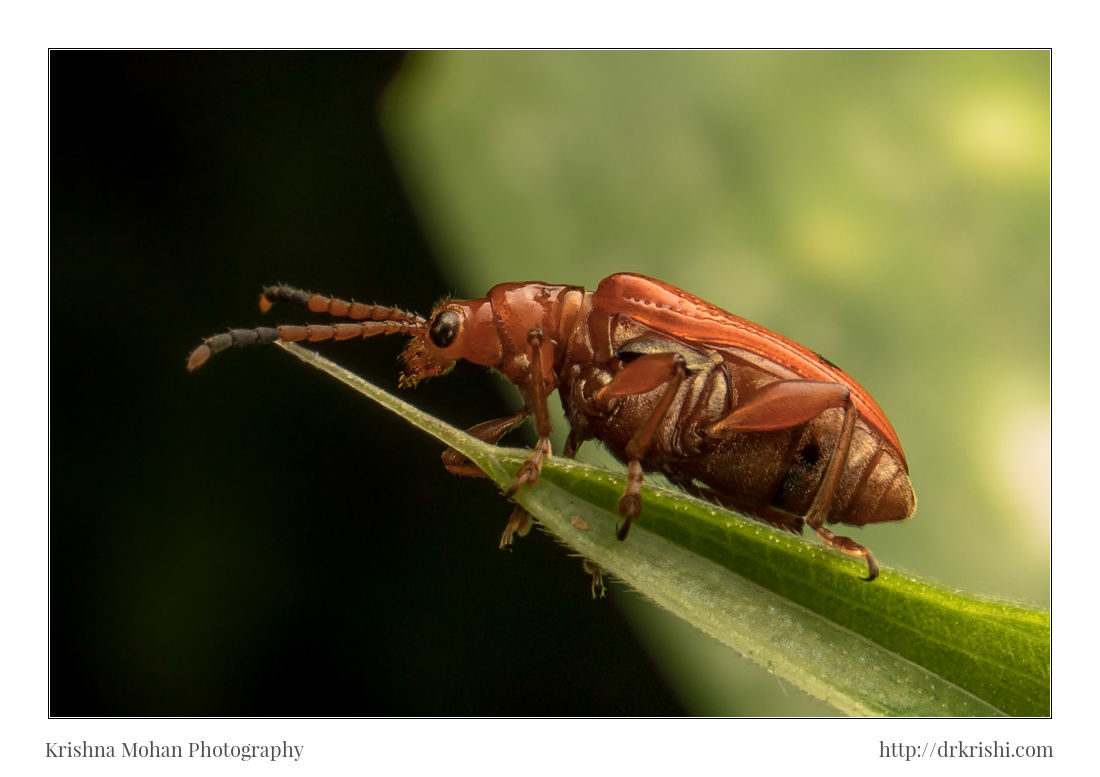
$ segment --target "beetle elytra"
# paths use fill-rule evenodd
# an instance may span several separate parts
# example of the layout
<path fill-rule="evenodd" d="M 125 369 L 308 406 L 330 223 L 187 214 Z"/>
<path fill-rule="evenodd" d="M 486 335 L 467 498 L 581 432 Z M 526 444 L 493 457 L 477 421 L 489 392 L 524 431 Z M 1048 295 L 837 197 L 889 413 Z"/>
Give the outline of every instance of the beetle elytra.
<path fill-rule="evenodd" d="M 395 308 L 344 301 L 284 286 L 268 287 L 260 297 L 262 311 L 281 301 L 345 321 L 327 324 L 236 329 L 208 338 L 191 353 L 187 367 L 194 370 L 219 351 L 250 344 L 351 339 L 379 334 L 407 334 L 400 385 L 408 386 L 448 372 L 460 358 L 498 371 L 519 389 L 524 406 L 514 415 L 476 425 L 469 433 L 493 444 L 533 414 L 539 439 L 505 494 L 537 481 L 543 461 L 551 452 L 547 397 L 557 389 L 570 427 L 563 455 L 572 457 L 584 440 L 598 439 L 627 466 L 627 485 L 617 507 L 624 518 L 617 535 L 625 540 L 632 521 L 641 513 L 641 487 L 645 472 L 661 472 L 683 490 L 799 534 L 807 523 L 825 544 L 866 561 L 869 581 L 878 575 L 878 565 L 868 548 L 827 528 L 828 523 L 859 525 L 910 518 L 916 506 L 907 464 L 894 428 L 869 394 L 844 371 L 805 347 L 665 283 L 641 275 L 622 273 L 603 279 L 593 293 L 577 286 L 530 282 L 498 284 L 480 299 L 442 301 L 427 318 Z M 529 517 L 517 508 L 503 533 L 502 546 L 527 530 Z M 446 468 L 457 474 L 480 474 L 473 465 L 451 450 L 443 456 Z"/>

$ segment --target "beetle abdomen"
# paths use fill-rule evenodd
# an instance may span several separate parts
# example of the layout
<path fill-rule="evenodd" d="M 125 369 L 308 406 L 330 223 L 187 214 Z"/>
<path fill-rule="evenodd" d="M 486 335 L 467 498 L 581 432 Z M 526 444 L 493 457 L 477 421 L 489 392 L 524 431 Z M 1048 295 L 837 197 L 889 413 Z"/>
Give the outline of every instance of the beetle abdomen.
<path fill-rule="evenodd" d="M 775 431 L 730 433 L 718 439 L 703 439 L 694 431 L 719 419 L 732 392 L 726 371 L 713 367 L 691 374 L 679 389 L 676 405 L 680 410 L 663 421 L 642 463 L 644 470 L 662 472 L 681 487 L 730 508 L 753 515 L 790 530 L 798 531 L 821 487 L 830 461 L 835 455 L 844 419 L 843 408 L 831 408 L 805 424 Z M 908 518 L 916 507 L 913 490 L 905 467 L 891 447 L 861 418 L 856 423 L 826 522 L 859 525 Z M 621 398 L 603 412 L 584 399 L 583 386 L 597 387 L 611 379 L 606 370 L 590 369 L 566 382 L 574 390 L 561 392 L 563 403 L 574 427 L 584 426 L 583 437 L 595 436 L 617 457 L 625 463 L 627 443 L 651 412 L 660 390 Z"/>
<path fill-rule="evenodd" d="M 662 469 L 675 479 L 689 477 L 703 484 L 721 497 L 718 501 L 728 506 L 776 523 L 772 517 L 777 511 L 790 516 L 804 516 L 808 514 L 821 487 L 830 461 L 835 456 L 844 416 L 842 408 L 832 408 L 802 426 L 787 430 L 733 434 L 719 441 L 706 457 L 669 461 Z M 858 525 L 909 518 L 915 509 L 915 498 L 908 474 L 892 449 L 862 421 L 857 420 L 833 500 L 825 518 L 827 522 Z M 790 528 L 789 521 L 778 522 L 785 528 Z"/>
<path fill-rule="evenodd" d="M 907 519 L 914 513 L 916 504 L 914 492 L 906 467 L 899 459 L 892 448 L 860 422 L 855 428 L 845 465 L 837 491 L 833 508 L 827 516 L 827 522 L 841 522 L 859 526 L 866 524 Z"/>

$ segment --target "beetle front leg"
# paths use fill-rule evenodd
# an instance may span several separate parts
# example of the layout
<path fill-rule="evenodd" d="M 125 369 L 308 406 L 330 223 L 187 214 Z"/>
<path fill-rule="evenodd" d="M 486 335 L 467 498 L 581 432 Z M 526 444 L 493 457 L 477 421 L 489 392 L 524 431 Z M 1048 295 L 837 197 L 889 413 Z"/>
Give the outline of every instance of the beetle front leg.
<path fill-rule="evenodd" d="M 489 444 L 495 444 L 505 435 L 514 429 L 531 415 L 531 409 L 523 408 L 512 416 L 486 421 L 469 428 L 467 433 Z M 515 505 L 501 536 L 499 544 L 500 549 L 510 548 L 515 537 L 524 537 L 529 532 L 532 522 L 531 515 L 521 505 Z M 457 475 L 475 477 L 486 477 L 484 472 L 460 452 L 453 448 L 448 448 L 441 456 L 444 465 L 448 472 Z"/>
<path fill-rule="evenodd" d="M 531 358 L 530 367 L 531 373 L 532 409 L 536 418 L 536 430 L 538 437 L 534 450 L 521 466 L 513 482 L 505 492 L 505 496 L 511 498 L 524 483 L 533 484 L 538 481 L 541 471 L 542 462 L 551 452 L 550 434 L 552 429 L 547 403 L 547 393 L 544 379 L 542 346 L 543 342 L 543 331 L 534 327 L 528 334 L 528 342 L 531 347 Z"/>
<path fill-rule="evenodd" d="M 480 423 L 468 429 L 467 433 L 489 444 L 495 444 L 506 434 L 515 428 L 530 416 L 531 410 L 523 407 L 520 411 L 511 416 Z M 510 548 L 516 536 L 523 537 L 529 532 L 531 525 L 531 515 L 524 508 L 516 504 L 502 533 L 499 545 L 501 549 Z M 486 477 L 484 472 L 459 451 L 449 447 L 441 456 L 444 465 L 448 472 L 457 475 L 475 477 Z"/>
<path fill-rule="evenodd" d="M 527 408 L 523 408 L 514 415 L 481 423 L 469 428 L 466 432 L 476 438 L 490 444 L 496 444 L 505 435 L 514 429 L 531 415 L 531 411 Z M 441 456 L 442 461 L 448 472 L 458 475 L 472 477 L 485 477 L 484 473 L 466 457 L 454 448 L 448 448 Z"/>

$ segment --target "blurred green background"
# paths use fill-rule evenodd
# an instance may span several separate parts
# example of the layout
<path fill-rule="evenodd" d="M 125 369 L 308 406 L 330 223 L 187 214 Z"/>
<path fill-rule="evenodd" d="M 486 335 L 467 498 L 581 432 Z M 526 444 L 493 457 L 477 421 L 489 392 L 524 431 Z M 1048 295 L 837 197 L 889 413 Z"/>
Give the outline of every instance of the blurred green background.
<path fill-rule="evenodd" d="M 272 349 L 227 354 L 192 376 L 182 369 L 187 350 L 224 326 L 260 324 L 254 295 L 273 280 L 425 311 L 441 295 L 478 296 L 500 281 L 537 280 L 593 286 L 604 276 L 626 269 L 655 276 L 804 343 L 838 363 L 870 391 L 892 420 L 908 456 L 919 508 L 911 522 L 856 531 L 883 563 L 980 593 L 1050 603 L 1049 52 L 907 52 L 537 53 L 261 53 L 58 54 L 51 55 L 51 709 L 52 714 L 526 715 L 830 714 L 823 706 L 613 585 L 608 600 L 590 603 L 580 565 L 544 536 L 530 535 L 510 554 L 494 549 L 509 508 L 488 484 L 445 476 L 432 442 Z M 502 415 L 518 404 L 511 387 L 469 366 L 412 393 L 414 403 L 460 426 Z M 328 355 L 384 386 L 395 387 L 397 341 L 327 347 Z"/>

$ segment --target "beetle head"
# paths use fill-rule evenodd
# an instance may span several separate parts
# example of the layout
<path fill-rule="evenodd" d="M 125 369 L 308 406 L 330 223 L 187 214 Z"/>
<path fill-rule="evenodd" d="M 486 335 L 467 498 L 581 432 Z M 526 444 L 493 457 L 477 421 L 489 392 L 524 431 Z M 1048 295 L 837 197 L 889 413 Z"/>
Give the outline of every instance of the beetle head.
<path fill-rule="evenodd" d="M 404 369 L 399 384 L 404 387 L 411 387 L 423 380 L 447 373 L 460 358 L 485 366 L 498 366 L 501 356 L 500 339 L 495 327 L 491 305 L 486 298 L 466 301 L 446 300 L 436 306 L 424 327 L 409 342 L 403 352 Z"/>

